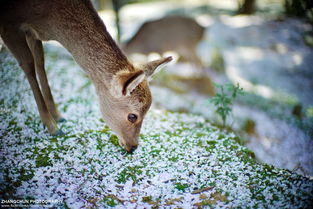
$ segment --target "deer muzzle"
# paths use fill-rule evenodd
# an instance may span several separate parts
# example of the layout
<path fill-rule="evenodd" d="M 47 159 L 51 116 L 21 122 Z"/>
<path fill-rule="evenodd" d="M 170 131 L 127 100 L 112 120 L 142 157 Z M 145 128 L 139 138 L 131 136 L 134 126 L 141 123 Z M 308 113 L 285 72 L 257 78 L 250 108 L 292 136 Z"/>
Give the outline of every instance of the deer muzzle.
<path fill-rule="evenodd" d="M 127 152 L 131 154 L 136 150 L 138 146 L 138 142 L 136 143 L 130 143 L 124 140 L 119 137 L 119 142 L 120 146 L 122 146 Z M 132 140 L 135 141 L 139 141 L 137 140 Z"/>

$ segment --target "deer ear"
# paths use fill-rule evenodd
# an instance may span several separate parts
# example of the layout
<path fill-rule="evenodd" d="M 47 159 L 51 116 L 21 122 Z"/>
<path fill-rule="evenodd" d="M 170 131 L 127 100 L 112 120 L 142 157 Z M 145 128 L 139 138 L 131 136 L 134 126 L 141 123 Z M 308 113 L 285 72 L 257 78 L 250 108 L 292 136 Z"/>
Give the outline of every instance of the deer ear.
<path fill-rule="evenodd" d="M 145 79 L 145 73 L 141 70 L 133 72 L 123 72 L 119 73 L 113 77 L 111 84 L 111 88 L 110 89 L 112 96 L 117 97 L 126 96 L 130 95 L 131 92 Z"/>
<path fill-rule="evenodd" d="M 157 69 L 159 69 L 167 63 L 171 61 L 172 59 L 172 58 L 170 55 L 169 57 L 163 58 L 153 61 L 150 62 L 144 65 L 143 66 L 142 70 L 143 69 L 147 78 L 149 78 L 153 76 L 157 71 Z"/>

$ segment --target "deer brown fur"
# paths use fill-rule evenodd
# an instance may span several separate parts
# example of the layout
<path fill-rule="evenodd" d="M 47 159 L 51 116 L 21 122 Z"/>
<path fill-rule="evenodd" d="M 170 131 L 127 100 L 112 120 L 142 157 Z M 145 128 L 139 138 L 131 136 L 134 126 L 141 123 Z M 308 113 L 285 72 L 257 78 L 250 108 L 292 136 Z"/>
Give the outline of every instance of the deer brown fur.
<path fill-rule="evenodd" d="M 171 57 L 161 59 L 144 65 L 140 68 L 134 67 L 118 47 L 107 31 L 104 24 L 93 7 L 89 0 L 2 0 L 0 4 L 0 34 L 5 44 L 14 56 L 23 70 L 29 82 L 35 98 L 41 119 L 51 134 L 58 134 L 59 130 L 56 122 L 62 119 L 56 107 L 48 82 L 44 67 L 44 55 L 42 41 L 55 40 L 61 43 L 73 56 L 76 61 L 87 73 L 93 82 L 99 97 L 101 111 L 106 122 L 113 131 L 118 135 L 120 144 L 129 152 L 134 151 L 138 145 L 138 138 L 143 119 L 151 104 L 151 95 L 147 80 L 158 66 L 171 60 Z"/>

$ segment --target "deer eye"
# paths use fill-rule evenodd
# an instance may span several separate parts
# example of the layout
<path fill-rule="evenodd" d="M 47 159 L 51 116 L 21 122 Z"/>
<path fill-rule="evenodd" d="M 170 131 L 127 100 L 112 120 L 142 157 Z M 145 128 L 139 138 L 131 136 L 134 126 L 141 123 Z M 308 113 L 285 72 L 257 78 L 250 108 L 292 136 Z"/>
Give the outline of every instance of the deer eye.
<path fill-rule="evenodd" d="M 128 114 L 128 120 L 133 123 L 135 123 L 137 119 L 137 115 L 130 113 L 132 114 Z"/>

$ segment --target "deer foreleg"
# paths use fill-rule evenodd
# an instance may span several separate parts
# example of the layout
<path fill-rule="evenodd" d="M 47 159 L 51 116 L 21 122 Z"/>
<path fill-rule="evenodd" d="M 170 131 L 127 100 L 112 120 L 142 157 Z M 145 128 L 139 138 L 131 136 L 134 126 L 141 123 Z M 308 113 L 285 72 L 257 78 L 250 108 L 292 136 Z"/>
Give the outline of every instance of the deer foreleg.
<path fill-rule="evenodd" d="M 1 36 L 5 44 L 15 57 L 18 62 L 20 66 L 23 70 L 28 80 L 37 104 L 38 109 L 41 119 L 44 124 L 48 129 L 51 134 L 59 134 L 60 132 L 55 121 L 48 110 L 43 97 L 37 81 L 34 62 L 34 59 L 26 41 L 25 33 L 13 27 L 8 27 L 1 30 Z"/>
<path fill-rule="evenodd" d="M 48 109 L 50 113 L 53 117 L 55 121 L 60 121 L 64 120 L 61 116 L 55 104 L 51 91 L 48 81 L 44 66 L 44 53 L 42 43 L 40 40 L 36 40 L 34 36 L 30 32 L 26 32 L 26 40 L 34 58 L 35 64 L 36 73 L 39 79 L 40 84 L 44 99 L 45 102 Z"/>

